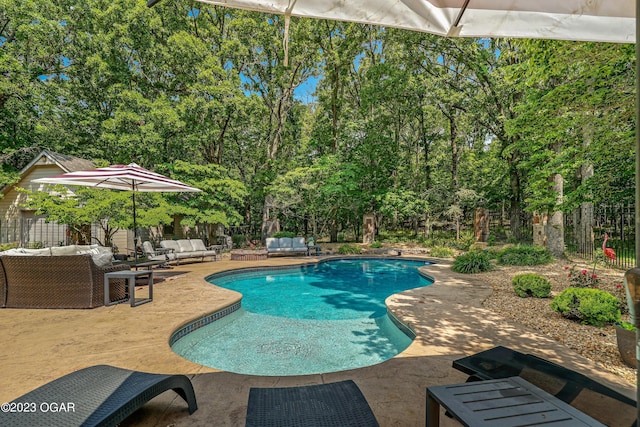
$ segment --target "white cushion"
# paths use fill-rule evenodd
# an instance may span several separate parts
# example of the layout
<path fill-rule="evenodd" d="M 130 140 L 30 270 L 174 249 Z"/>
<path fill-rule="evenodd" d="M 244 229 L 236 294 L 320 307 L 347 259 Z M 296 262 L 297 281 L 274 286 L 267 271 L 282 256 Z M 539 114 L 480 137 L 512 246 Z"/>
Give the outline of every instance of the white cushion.
<path fill-rule="evenodd" d="M 184 253 L 185 252 L 193 252 L 194 250 L 190 240 L 186 239 L 181 239 L 177 241 L 178 247 L 178 252 Z"/>
<path fill-rule="evenodd" d="M 23 250 L 27 255 L 40 256 L 49 256 L 52 254 L 50 250 L 50 248 L 42 248 L 40 249 L 23 249 Z"/>
<path fill-rule="evenodd" d="M 279 248 L 279 239 L 275 238 L 266 238 L 266 246 L 268 250 L 274 250 Z"/>
<path fill-rule="evenodd" d="M 51 255 L 73 255 L 77 253 L 76 250 L 76 246 L 74 245 L 69 245 L 67 246 L 57 246 L 51 247 Z"/>
<path fill-rule="evenodd" d="M 28 256 L 33 255 L 29 253 L 26 253 L 24 248 L 13 248 L 5 251 L 0 252 L 0 256 L 9 255 Z"/>
<path fill-rule="evenodd" d="M 91 254 L 93 260 L 96 265 L 101 266 L 108 266 L 112 264 L 113 258 L 113 254 L 111 248 L 105 247 L 99 246 L 101 247 L 96 248 L 98 253 L 95 254 Z"/>
<path fill-rule="evenodd" d="M 177 241 L 173 240 L 162 240 L 160 243 L 161 247 L 164 248 L 169 249 L 173 249 L 175 253 L 179 251 L 179 247 Z"/>
<path fill-rule="evenodd" d="M 292 247 L 295 249 L 302 250 L 302 249 L 306 250 L 307 248 L 306 244 L 305 243 L 305 238 L 303 237 L 295 237 L 294 239 L 293 237 Z"/>
<path fill-rule="evenodd" d="M 291 249 L 293 246 L 293 239 L 291 238 L 286 237 L 282 237 L 280 238 L 279 239 L 279 247 L 282 249 Z"/>
<path fill-rule="evenodd" d="M 191 239 L 191 242 L 193 250 L 198 251 L 206 251 L 207 249 L 204 243 L 201 239 Z"/>

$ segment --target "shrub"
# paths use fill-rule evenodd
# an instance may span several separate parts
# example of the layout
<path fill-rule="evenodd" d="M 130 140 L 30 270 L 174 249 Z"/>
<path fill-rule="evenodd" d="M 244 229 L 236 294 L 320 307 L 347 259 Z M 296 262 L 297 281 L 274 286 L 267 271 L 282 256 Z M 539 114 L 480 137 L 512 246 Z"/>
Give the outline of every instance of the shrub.
<path fill-rule="evenodd" d="M 547 279 L 541 275 L 530 273 L 516 275 L 512 280 L 512 284 L 517 295 L 524 298 L 530 296 L 538 298 L 545 298 L 549 297 L 551 289 L 551 285 Z"/>
<path fill-rule="evenodd" d="M 343 245 L 338 248 L 337 252 L 340 254 L 344 255 L 351 254 L 360 254 L 362 249 L 358 246 L 350 245 Z"/>
<path fill-rule="evenodd" d="M 434 257 L 443 258 L 448 258 L 453 257 L 454 253 L 454 250 L 450 248 L 441 246 L 435 246 L 430 249 L 429 254 Z"/>
<path fill-rule="evenodd" d="M 371 242 L 370 248 L 376 249 L 377 248 L 381 248 L 383 246 L 381 242 L 375 241 L 372 244 Z"/>
<path fill-rule="evenodd" d="M 478 273 L 492 270 L 494 268 L 491 264 L 489 256 L 485 252 L 473 251 L 455 258 L 452 268 L 455 272 L 465 273 Z"/>
<path fill-rule="evenodd" d="M 236 248 L 243 247 L 246 245 L 247 237 L 243 234 L 235 234 L 231 236 L 232 238 L 233 246 Z"/>
<path fill-rule="evenodd" d="M 622 321 L 617 324 L 624 329 L 631 331 L 636 331 L 636 328 L 634 324 L 628 322 Z"/>
<path fill-rule="evenodd" d="M 498 263 L 505 265 L 527 266 L 547 264 L 553 261 L 553 258 L 549 251 L 544 248 L 532 246 L 518 246 L 504 249 L 500 254 L 498 258 Z"/>
<path fill-rule="evenodd" d="M 573 287 L 582 288 L 597 288 L 600 280 L 595 272 L 589 273 L 585 268 L 579 271 L 573 266 L 569 268 L 568 266 L 564 269 L 569 271 L 568 275 L 569 281 L 569 286 Z"/>
<path fill-rule="evenodd" d="M 607 324 L 619 322 L 621 315 L 617 298 L 605 291 L 589 288 L 568 288 L 552 300 L 551 304 L 551 308 L 560 313 L 566 318 L 579 321 L 583 324 L 589 324 L 597 326 L 602 326 Z"/>
<path fill-rule="evenodd" d="M 281 231 L 274 233 L 272 237 L 276 238 L 285 237 L 292 238 L 296 237 L 296 233 L 292 232 L 284 231 Z"/>

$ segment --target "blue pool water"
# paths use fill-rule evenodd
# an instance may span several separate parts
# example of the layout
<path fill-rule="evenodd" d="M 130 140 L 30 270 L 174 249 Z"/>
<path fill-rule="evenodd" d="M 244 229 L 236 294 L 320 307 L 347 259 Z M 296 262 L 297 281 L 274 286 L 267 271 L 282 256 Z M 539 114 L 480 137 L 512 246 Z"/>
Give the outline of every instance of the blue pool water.
<path fill-rule="evenodd" d="M 244 272 L 223 276 L 212 276 L 209 281 L 219 286 L 243 293 L 242 309 L 183 337 L 173 344 L 173 350 L 181 356 L 200 364 L 231 372 L 258 375 L 299 375 L 332 372 L 377 364 L 396 355 L 408 347 L 412 340 L 394 324 L 388 316 L 384 302 L 388 296 L 405 290 L 432 284 L 416 270 L 427 263 L 423 261 L 388 259 L 329 260 L 312 266 L 278 270 Z"/>

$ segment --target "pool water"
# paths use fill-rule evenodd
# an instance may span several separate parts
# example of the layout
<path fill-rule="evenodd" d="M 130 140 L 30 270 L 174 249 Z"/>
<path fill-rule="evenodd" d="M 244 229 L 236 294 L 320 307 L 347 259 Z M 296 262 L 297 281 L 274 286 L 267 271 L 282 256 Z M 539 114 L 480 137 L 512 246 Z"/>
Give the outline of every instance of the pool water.
<path fill-rule="evenodd" d="M 417 269 L 427 263 L 420 261 L 388 259 L 327 260 L 313 266 L 280 270 L 242 272 L 221 277 L 211 276 L 209 281 L 219 286 L 243 293 L 242 309 L 184 336 L 173 344 L 173 350 L 183 357 L 200 364 L 227 371 L 245 374 L 286 376 L 332 372 L 373 365 L 388 360 L 408 347 L 412 339 L 399 329 L 388 316 L 384 300 L 394 293 L 431 284 L 431 282 L 419 274 Z"/>

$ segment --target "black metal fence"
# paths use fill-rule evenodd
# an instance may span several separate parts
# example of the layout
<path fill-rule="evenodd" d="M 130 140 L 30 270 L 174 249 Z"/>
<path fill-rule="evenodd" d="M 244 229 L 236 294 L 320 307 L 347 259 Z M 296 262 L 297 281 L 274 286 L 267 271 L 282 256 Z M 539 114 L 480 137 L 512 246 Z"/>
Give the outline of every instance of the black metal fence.
<path fill-rule="evenodd" d="M 565 243 L 568 254 L 578 256 L 587 260 L 594 261 L 596 257 L 602 257 L 602 246 L 606 232 L 609 237 L 606 246 L 615 250 L 616 254 L 616 260 L 607 260 L 608 264 L 625 269 L 635 267 L 635 207 L 630 204 L 627 205 L 597 205 L 593 207 L 593 239 L 579 239 L 577 226 L 574 216 L 570 214 L 565 215 Z"/>
<path fill-rule="evenodd" d="M 12 220 L 0 220 L 0 244 L 11 244 L 18 247 L 35 248 L 65 245 L 73 243 L 70 235 L 68 226 L 54 222 L 46 222 L 44 218 L 23 218 Z M 102 236 L 103 232 L 99 226 L 93 225 L 91 228 L 91 236 Z"/>

